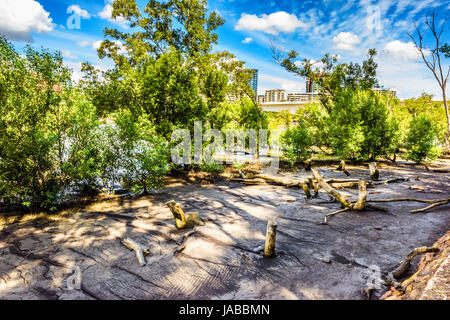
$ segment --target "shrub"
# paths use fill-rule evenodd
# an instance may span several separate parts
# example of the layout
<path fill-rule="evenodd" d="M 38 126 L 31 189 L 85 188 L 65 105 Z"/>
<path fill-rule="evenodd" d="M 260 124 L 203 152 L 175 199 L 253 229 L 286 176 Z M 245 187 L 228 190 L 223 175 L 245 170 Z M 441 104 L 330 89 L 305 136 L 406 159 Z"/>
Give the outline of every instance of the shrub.
<path fill-rule="evenodd" d="M 393 131 L 396 127 L 393 119 L 389 118 L 387 107 L 380 94 L 369 90 L 362 90 L 344 89 L 335 99 L 335 104 L 330 117 L 329 129 L 331 144 L 335 153 L 342 158 L 354 158 L 360 160 L 373 160 L 379 155 L 383 155 L 392 150 L 392 145 L 394 137 Z"/>
<path fill-rule="evenodd" d="M 408 132 L 406 139 L 406 147 L 409 151 L 407 154 L 407 159 L 420 163 L 427 161 L 433 161 L 439 157 L 441 150 L 437 146 L 437 133 L 433 123 L 429 116 L 422 114 L 410 121 Z"/>
<path fill-rule="evenodd" d="M 223 165 L 218 164 L 214 161 L 210 162 L 212 163 L 205 163 L 200 167 L 201 171 L 211 173 L 222 173 L 224 172 L 224 168 Z"/>
<path fill-rule="evenodd" d="M 284 154 L 288 161 L 293 165 L 299 160 L 304 160 L 309 157 L 310 153 L 310 149 L 313 143 L 313 140 L 310 135 L 307 128 L 301 123 L 301 124 L 295 127 L 287 129 L 281 138 Z"/>
<path fill-rule="evenodd" d="M 121 177 L 124 187 L 130 189 L 134 192 L 142 191 L 147 194 L 148 189 L 161 187 L 164 183 L 165 177 L 170 169 L 168 161 L 169 157 L 169 151 L 167 141 L 162 137 L 157 134 L 155 129 L 149 120 L 147 115 L 143 114 L 136 120 L 129 110 L 123 109 L 114 115 L 117 128 L 117 134 L 120 144 L 119 164 L 122 172 Z"/>

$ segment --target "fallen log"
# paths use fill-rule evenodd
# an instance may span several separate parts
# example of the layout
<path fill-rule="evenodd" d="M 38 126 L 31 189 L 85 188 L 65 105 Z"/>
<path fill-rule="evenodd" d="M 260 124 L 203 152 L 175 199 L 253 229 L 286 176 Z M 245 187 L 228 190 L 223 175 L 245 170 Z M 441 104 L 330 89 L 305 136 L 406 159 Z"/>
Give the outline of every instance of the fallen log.
<path fill-rule="evenodd" d="M 342 207 L 343 208 L 349 208 L 351 204 L 347 201 L 345 196 L 340 193 L 335 189 L 328 184 L 321 176 L 317 169 L 312 169 L 312 171 L 314 178 L 321 188 L 327 192 L 329 194 L 338 200 Z"/>
<path fill-rule="evenodd" d="M 391 272 L 387 276 L 387 281 L 386 281 L 388 285 L 393 285 L 395 289 L 401 289 L 401 284 L 397 281 L 409 268 L 414 257 L 425 253 L 434 252 L 440 252 L 439 248 L 431 247 L 419 247 L 411 251 L 404 260 L 399 263 L 398 267 Z"/>
<path fill-rule="evenodd" d="M 370 172 L 370 176 L 371 180 L 375 180 L 373 181 L 379 180 L 379 172 L 376 166 L 376 163 L 374 162 L 370 162 L 369 165 Z"/>
<path fill-rule="evenodd" d="M 144 253 L 145 251 L 148 255 L 150 253 L 149 249 L 145 248 L 141 245 L 135 241 L 129 238 L 127 238 L 122 241 L 123 245 L 127 247 L 128 249 L 133 250 L 136 252 L 136 256 L 138 261 L 141 266 L 145 266 L 146 265 L 146 261 L 144 257 Z"/>

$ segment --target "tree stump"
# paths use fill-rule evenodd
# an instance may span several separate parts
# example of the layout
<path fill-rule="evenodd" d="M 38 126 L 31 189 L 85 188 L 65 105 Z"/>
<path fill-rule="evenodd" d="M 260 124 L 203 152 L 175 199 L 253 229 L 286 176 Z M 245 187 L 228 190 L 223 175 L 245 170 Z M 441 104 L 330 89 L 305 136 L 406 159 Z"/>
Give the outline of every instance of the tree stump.
<path fill-rule="evenodd" d="M 187 222 L 186 221 L 185 215 L 181 207 L 173 200 L 170 201 L 165 204 L 170 208 L 170 209 L 173 215 L 175 222 L 176 226 L 178 229 L 182 229 L 186 227 Z"/>
<path fill-rule="evenodd" d="M 273 221 L 269 221 L 267 225 L 266 236 L 265 246 L 264 251 L 264 256 L 267 257 L 271 257 L 275 255 L 275 243 L 276 239 L 277 223 Z"/>
<path fill-rule="evenodd" d="M 374 162 L 370 162 L 369 165 L 370 172 L 370 176 L 371 180 L 379 180 L 379 172 L 376 166 L 376 163 Z"/>
<path fill-rule="evenodd" d="M 358 200 L 353 206 L 352 210 L 359 211 L 361 211 L 365 209 L 367 196 L 366 183 L 366 182 L 362 180 L 360 181 L 359 182 L 358 187 L 359 193 Z"/>
<path fill-rule="evenodd" d="M 346 169 L 346 165 L 344 160 L 341 160 L 339 167 L 338 166 L 337 171 L 342 171 L 348 176 L 350 176 L 350 174 Z"/>
<path fill-rule="evenodd" d="M 185 214 L 180 205 L 179 205 L 173 200 L 170 201 L 165 204 L 168 206 L 172 213 L 174 217 L 175 222 L 177 229 L 183 229 L 194 226 L 195 225 L 202 225 L 206 224 L 200 219 L 200 217 L 198 213 L 187 213 Z"/>

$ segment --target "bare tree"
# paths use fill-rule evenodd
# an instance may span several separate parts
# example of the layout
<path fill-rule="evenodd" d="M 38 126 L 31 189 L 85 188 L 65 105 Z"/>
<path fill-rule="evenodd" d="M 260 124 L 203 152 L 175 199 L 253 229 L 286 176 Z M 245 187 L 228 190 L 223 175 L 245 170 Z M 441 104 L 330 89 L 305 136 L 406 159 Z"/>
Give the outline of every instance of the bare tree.
<path fill-rule="evenodd" d="M 450 72 L 450 65 L 446 72 L 442 59 L 447 56 L 442 49 L 444 45 L 441 40 L 444 31 L 449 31 L 445 27 L 449 19 L 449 14 L 448 12 L 441 21 L 438 21 L 436 11 L 432 11 L 432 13 L 427 15 L 425 22 L 426 30 L 422 32 L 419 26 L 415 25 L 415 33 L 411 34 L 408 34 L 414 43 L 415 46 L 420 53 L 425 64 L 432 72 L 442 91 L 444 109 L 445 109 L 447 121 L 447 132 L 445 135 L 445 140 L 447 152 L 450 152 L 450 117 L 446 94 L 446 88 Z M 434 42 L 432 49 L 428 49 L 424 47 L 424 37 L 428 31 L 431 31 Z M 430 53 L 431 57 L 427 58 Z"/>

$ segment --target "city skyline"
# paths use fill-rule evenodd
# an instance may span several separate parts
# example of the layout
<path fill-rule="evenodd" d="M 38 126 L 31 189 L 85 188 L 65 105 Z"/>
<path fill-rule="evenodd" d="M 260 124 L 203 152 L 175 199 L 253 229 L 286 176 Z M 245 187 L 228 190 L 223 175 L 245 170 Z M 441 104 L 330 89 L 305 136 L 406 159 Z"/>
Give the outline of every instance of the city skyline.
<path fill-rule="evenodd" d="M 379 82 L 387 87 L 396 89 L 401 99 L 420 96 L 424 92 L 433 94 L 436 100 L 441 99 L 438 86 L 415 50 L 407 34 L 416 22 L 422 21 L 428 11 L 434 9 L 440 12 L 450 9 L 450 5 L 445 1 L 392 0 L 300 1 L 262 1 L 258 3 L 247 1 L 210 0 L 209 5 L 210 11 L 216 10 L 227 22 L 218 30 L 219 41 L 213 50 L 218 51 L 227 50 L 235 54 L 237 58 L 246 62 L 246 67 L 259 70 L 258 85 L 258 94 L 264 94 L 266 90 L 277 88 L 283 89 L 288 93 L 306 92 L 305 80 L 288 73 L 275 63 L 271 55 L 270 42 L 275 41 L 280 48 L 298 50 L 301 58 L 316 61 L 327 53 L 338 54 L 341 62 L 362 62 L 369 48 L 377 49 L 379 54 L 376 58 Z M 87 61 L 103 70 L 114 66 L 111 61 L 98 59 L 96 51 L 103 38 L 104 27 L 115 27 L 126 31 L 129 27 L 124 19 L 111 19 L 112 0 L 87 1 L 55 0 L 5 0 L 0 3 L 0 33 L 5 34 L 20 49 L 28 42 L 37 47 L 43 47 L 62 52 L 66 64 L 74 70 L 74 77 L 79 80 L 81 63 Z M 69 20 L 74 14 L 79 17 L 79 26 L 76 19 Z M 141 7 L 148 1 L 138 0 Z"/>

